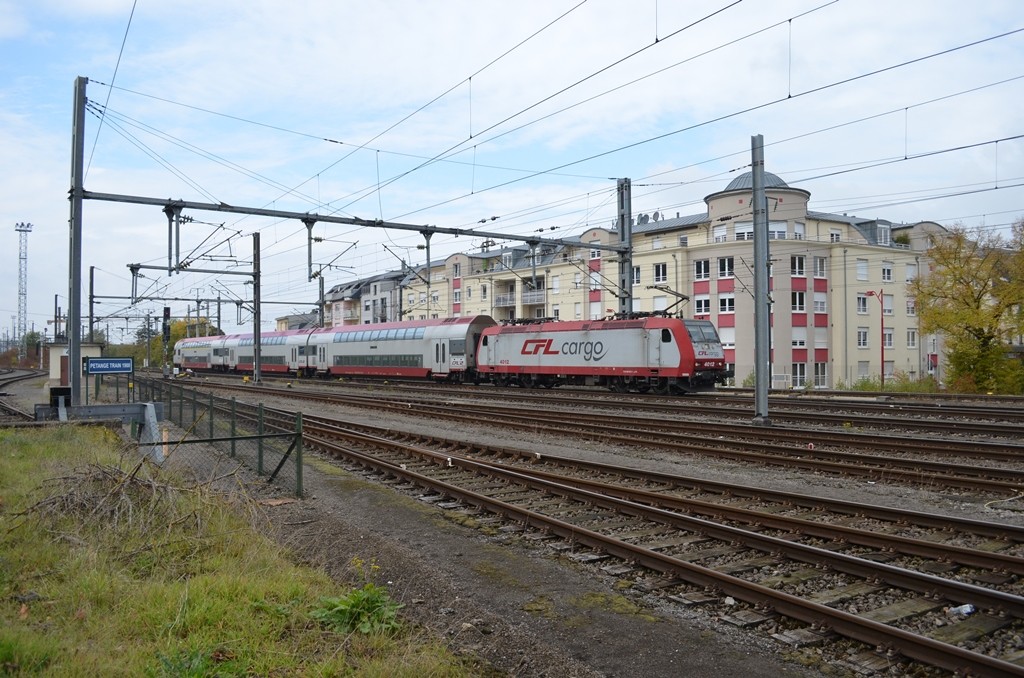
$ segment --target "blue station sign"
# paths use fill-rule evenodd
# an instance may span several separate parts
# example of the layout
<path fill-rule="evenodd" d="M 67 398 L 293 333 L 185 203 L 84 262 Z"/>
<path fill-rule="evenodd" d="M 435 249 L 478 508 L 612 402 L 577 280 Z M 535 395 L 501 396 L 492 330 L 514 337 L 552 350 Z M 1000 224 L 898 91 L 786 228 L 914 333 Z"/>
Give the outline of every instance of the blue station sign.
<path fill-rule="evenodd" d="M 116 374 L 133 373 L 133 358 L 129 357 L 107 357 L 103 358 L 87 358 L 87 370 L 89 374 Z"/>

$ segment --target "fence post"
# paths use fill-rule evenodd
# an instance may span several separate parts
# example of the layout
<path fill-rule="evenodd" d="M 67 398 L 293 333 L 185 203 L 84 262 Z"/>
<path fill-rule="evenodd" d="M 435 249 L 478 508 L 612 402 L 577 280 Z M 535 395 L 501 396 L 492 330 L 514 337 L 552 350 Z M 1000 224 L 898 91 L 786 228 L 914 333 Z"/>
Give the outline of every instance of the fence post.
<path fill-rule="evenodd" d="M 120 375 L 115 376 L 115 402 L 120 404 Z"/>
<path fill-rule="evenodd" d="M 179 409 L 178 424 L 179 426 L 183 425 L 184 419 L 184 410 L 183 410 L 185 398 L 184 395 L 184 387 L 182 384 L 179 388 Z"/>
<path fill-rule="evenodd" d="M 196 421 L 197 413 L 197 407 L 198 393 L 196 389 L 193 389 L 192 394 L 192 415 L 191 424 L 194 425 Z"/>
<path fill-rule="evenodd" d="M 258 452 L 257 467 L 258 475 L 263 475 L 264 471 L 264 441 L 262 436 L 264 433 L 264 407 L 262 401 L 258 405 L 258 429 L 257 434 L 262 437 L 258 438 Z"/>
<path fill-rule="evenodd" d="M 302 411 L 296 412 L 295 433 L 296 437 L 295 454 L 295 458 L 296 466 L 295 470 L 296 480 L 296 496 L 300 498 L 303 496 L 303 477 L 302 473 L 303 467 L 303 434 Z"/>
<path fill-rule="evenodd" d="M 173 400 L 172 385 L 168 383 L 164 385 L 166 389 L 167 403 L 167 414 L 166 416 L 168 420 L 173 421 L 174 417 L 173 404 Z"/>
<path fill-rule="evenodd" d="M 213 439 L 214 435 L 214 395 L 210 392 L 209 399 L 209 410 L 208 414 L 209 418 L 209 438 Z"/>
<path fill-rule="evenodd" d="M 230 456 L 235 458 L 236 452 L 236 397 L 232 395 L 231 402 L 231 422 L 230 420 L 231 449 Z"/>

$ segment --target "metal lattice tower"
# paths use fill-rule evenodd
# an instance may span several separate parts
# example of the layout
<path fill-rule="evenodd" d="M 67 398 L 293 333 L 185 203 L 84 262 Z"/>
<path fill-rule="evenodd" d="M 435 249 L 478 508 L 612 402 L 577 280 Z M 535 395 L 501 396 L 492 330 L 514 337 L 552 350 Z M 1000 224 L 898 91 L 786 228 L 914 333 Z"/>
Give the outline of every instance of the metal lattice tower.
<path fill-rule="evenodd" d="M 15 340 L 17 341 L 19 361 L 24 359 L 26 352 L 25 339 L 27 332 L 27 250 L 28 234 L 32 229 L 32 223 L 19 222 L 15 225 L 15 229 L 19 234 L 19 277 L 18 300 L 18 314 Z"/>

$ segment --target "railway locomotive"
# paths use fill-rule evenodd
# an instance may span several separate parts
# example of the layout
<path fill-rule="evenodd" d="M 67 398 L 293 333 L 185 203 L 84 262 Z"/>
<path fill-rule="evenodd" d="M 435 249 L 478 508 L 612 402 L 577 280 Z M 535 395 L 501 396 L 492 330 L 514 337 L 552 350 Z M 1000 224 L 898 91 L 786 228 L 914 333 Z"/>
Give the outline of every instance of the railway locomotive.
<path fill-rule="evenodd" d="M 710 321 L 652 315 L 637 318 L 566 322 L 554 321 L 496 326 L 484 330 L 478 351 L 478 371 L 498 384 L 548 388 L 563 384 L 605 386 L 616 392 L 636 391 L 668 394 L 710 389 L 727 377 L 724 352 L 716 330 Z"/>
<path fill-rule="evenodd" d="M 652 391 L 665 394 L 711 389 L 727 377 L 724 352 L 713 324 L 704 320 L 686 320 L 662 315 L 586 321 L 520 321 L 500 325 L 487 315 L 262 333 L 261 338 L 261 373 L 315 377 L 363 376 L 426 379 L 453 383 L 490 381 L 497 385 L 548 388 L 565 384 L 604 386 L 614 391 Z M 225 336 L 186 338 L 175 343 L 173 361 L 176 368 L 196 372 L 253 373 L 254 347 L 253 334 L 234 334 Z"/>

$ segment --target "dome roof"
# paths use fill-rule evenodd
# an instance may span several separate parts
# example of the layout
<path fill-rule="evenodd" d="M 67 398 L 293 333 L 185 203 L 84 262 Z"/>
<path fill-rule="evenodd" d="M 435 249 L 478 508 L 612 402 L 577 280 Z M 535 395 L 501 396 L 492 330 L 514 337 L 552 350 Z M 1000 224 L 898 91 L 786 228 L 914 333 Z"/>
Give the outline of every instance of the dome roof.
<path fill-rule="evenodd" d="M 726 187 L 723 192 L 727 192 L 737 190 L 751 190 L 753 187 L 752 176 L 752 172 L 747 172 L 733 179 Z M 764 180 L 765 188 L 789 188 L 787 183 L 775 174 L 768 172 L 764 172 Z"/>

